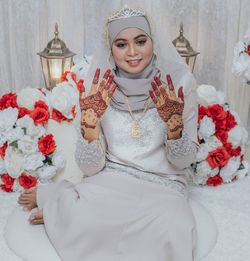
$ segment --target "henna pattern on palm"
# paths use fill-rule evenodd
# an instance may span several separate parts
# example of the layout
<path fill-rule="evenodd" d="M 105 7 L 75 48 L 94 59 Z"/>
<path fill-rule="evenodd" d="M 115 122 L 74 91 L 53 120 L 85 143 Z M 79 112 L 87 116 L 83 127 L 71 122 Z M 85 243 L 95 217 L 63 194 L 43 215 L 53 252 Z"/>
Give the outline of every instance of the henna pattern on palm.
<path fill-rule="evenodd" d="M 168 95 L 160 79 L 156 76 L 154 78 L 154 82 L 151 82 L 152 87 L 154 91 L 149 91 L 150 96 L 155 104 L 159 114 L 162 119 L 167 124 L 169 132 L 175 132 L 183 129 L 182 112 L 183 114 L 184 107 L 183 88 L 181 87 L 179 88 L 178 93 L 178 98 L 175 93 L 173 84 L 170 75 L 167 75 L 166 77 L 169 89 L 169 93 Z"/>
<path fill-rule="evenodd" d="M 94 129 L 105 112 L 107 108 L 111 98 L 117 87 L 116 84 L 112 84 L 114 76 L 110 74 L 111 70 L 109 69 L 106 71 L 100 84 L 98 85 L 100 74 L 100 69 L 98 68 L 95 73 L 95 75 L 93 79 L 92 84 L 91 90 L 89 96 L 86 97 L 85 89 L 83 85 L 81 86 L 80 93 L 80 108 L 82 113 L 81 116 L 81 125 L 87 128 L 92 128 Z"/>

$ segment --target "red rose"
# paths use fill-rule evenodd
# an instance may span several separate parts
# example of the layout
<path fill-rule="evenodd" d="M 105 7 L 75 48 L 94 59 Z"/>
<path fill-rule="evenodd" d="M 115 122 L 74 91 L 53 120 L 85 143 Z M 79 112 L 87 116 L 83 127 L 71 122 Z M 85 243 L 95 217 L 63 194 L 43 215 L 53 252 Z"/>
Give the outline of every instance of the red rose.
<path fill-rule="evenodd" d="M 30 116 L 34 121 L 35 125 L 42 124 L 47 124 L 48 122 L 48 120 L 50 116 L 49 111 L 43 108 L 38 107 L 36 108 L 30 112 Z"/>
<path fill-rule="evenodd" d="M 4 95 L 0 98 L 0 110 L 7 109 L 5 108 L 11 107 L 15 108 L 18 107 L 17 102 L 17 95 L 13 93 L 9 93 Z"/>
<path fill-rule="evenodd" d="M 207 185 L 213 186 L 217 186 L 222 184 L 223 183 L 223 179 L 218 175 L 216 175 L 216 176 L 208 178 L 207 183 Z"/>
<path fill-rule="evenodd" d="M 0 185 L 1 189 L 7 192 L 13 192 L 13 189 L 12 189 L 15 179 L 10 176 L 7 173 L 0 175 L 1 178 L 3 183 L 5 183 Z"/>
<path fill-rule="evenodd" d="M 38 147 L 39 149 L 42 153 L 42 154 L 46 156 L 47 155 L 54 152 L 56 148 L 56 143 L 54 139 L 54 136 L 51 134 L 47 134 L 49 135 L 43 136 L 43 137 L 39 139 L 38 143 Z"/>
<path fill-rule="evenodd" d="M 61 112 L 55 109 L 53 109 L 52 112 L 52 119 L 60 123 L 63 121 L 67 121 L 68 122 L 72 121 L 71 119 L 67 119 Z"/>
<path fill-rule="evenodd" d="M 37 178 L 30 175 L 28 175 L 22 174 L 18 179 L 19 183 L 23 188 L 28 189 L 32 187 L 35 187 L 37 183 Z"/>
<path fill-rule="evenodd" d="M 246 53 L 250 56 L 250 44 L 249 44 L 246 49 Z"/>
<path fill-rule="evenodd" d="M 218 104 L 216 104 L 208 106 L 208 110 L 214 120 L 220 120 L 220 121 L 225 119 L 227 117 L 227 113 L 222 106 Z"/>
<path fill-rule="evenodd" d="M 44 101 L 40 100 L 38 101 L 36 101 L 34 105 L 34 108 L 42 108 L 46 110 L 48 110 L 48 106 Z"/>
<path fill-rule="evenodd" d="M 25 116 L 25 115 L 29 115 L 30 114 L 30 110 L 24 107 L 19 107 L 18 110 L 18 118 L 21 118 Z"/>
<path fill-rule="evenodd" d="M 237 125 L 235 124 L 237 124 L 234 116 L 229 112 L 228 112 L 226 120 L 226 124 L 225 127 L 227 131 L 229 131 Z"/>
<path fill-rule="evenodd" d="M 1 148 L 0 146 L 0 156 L 3 160 L 4 159 L 6 150 L 8 146 L 7 142 L 5 143 L 4 144 Z"/>
<path fill-rule="evenodd" d="M 218 147 L 217 149 L 210 152 L 209 152 L 208 156 L 206 160 L 207 160 L 209 164 L 212 168 L 221 167 L 225 166 L 227 164 L 230 157 L 230 156 L 225 147 L 221 146 L 222 147 Z"/>
<path fill-rule="evenodd" d="M 202 120 L 204 116 L 210 116 L 210 113 L 207 108 L 203 106 L 199 106 L 198 109 L 198 121 L 199 123 L 201 119 Z"/>
<path fill-rule="evenodd" d="M 233 148 L 231 143 L 225 143 L 224 146 L 228 152 L 231 156 L 240 156 L 241 152 L 241 148 L 239 145 L 237 148 Z"/>
<path fill-rule="evenodd" d="M 226 129 L 226 122 L 227 124 L 226 120 L 214 120 L 216 131 L 225 131 Z"/>
<path fill-rule="evenodd" d="M 64 81 L 69 81 L 67 79 L 67 75 L 70 74 L 73 80 L 76 82 L 76 74 L 72 72 L 68 71 L 66 71 L 66 73 L 65 71 L 61 77 L 61 81 L 63 82 Z"/>
<path fill-rule="evenodd" d="M 223 144 L 227 142 L 228 137 L 228 133 L 227 132 L 223 130 L 220 130 L 216 132 L 215 135 Z"/>

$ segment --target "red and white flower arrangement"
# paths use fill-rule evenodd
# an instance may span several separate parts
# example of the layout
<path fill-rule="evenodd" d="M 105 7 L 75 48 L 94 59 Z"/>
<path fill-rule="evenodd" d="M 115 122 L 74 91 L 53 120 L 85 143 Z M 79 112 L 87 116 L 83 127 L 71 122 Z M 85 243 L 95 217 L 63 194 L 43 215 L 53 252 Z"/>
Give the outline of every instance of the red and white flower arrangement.
<path fill-rule="evenodd" d="M 197 93 L 199 101 L 198 124 L 198 135 L 200 146 L 197 154 L 196 163 L 192 165 L 194 171 L 193 178 L 195 184 L 216 186 L 224 183 L 228 183 L 238 179 L 240 179 L 247 175 L 249 170 L 249 163 L 244 158 L 244 151 L 248 138 L 248 134 L 245 128 L 240 125 L 240 120 L 236 112 L 232 111 L 224 99 L 223 93 L 217 91 L 213 86 L 206 85 L 202 85 L 197 88 Z"/>
<path fill-rule="evenodd" d="M 232 71 L 237 77 L 241 78 L 242 82 L 246 83 L 250 85 L 250 35 L 246 35 L 243 40 L 236 43 L 234 50 L 234 56 L 233 60 Z"/>
<path fill-rule="evenodd" d="M 66 72 L 62 77 L 62 81 L 50 92 L 45 89 L 35 89 L 30 87 L 26 87 L 16 94 L 10 93 L 3 95 L 0 99 L 0 188 L 7 192 L 19 191 L 36 186 L 39 182 L 43 183 L 50 182 L 57 172 L 65 166 L 66 161 L 62 152 L 56 150 L 56 143 L 53 135 L 47 132 L 46 127 L 49 120 L 54 120 L 58 122 L 71 122 L 76 116 L 77 107 L 79 99 L 79 94 L 78 89 L 82 87 L 83 80 L 76 82 L 74 73 L 70 72 Z"/>

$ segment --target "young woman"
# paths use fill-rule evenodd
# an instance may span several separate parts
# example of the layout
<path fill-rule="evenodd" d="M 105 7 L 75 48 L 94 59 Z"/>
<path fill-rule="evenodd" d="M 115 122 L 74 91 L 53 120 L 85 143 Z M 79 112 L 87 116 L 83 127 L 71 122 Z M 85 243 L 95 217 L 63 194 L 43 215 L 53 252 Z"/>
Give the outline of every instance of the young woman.
<path fill-rule="evenodd" d="M 125 8 L 108 18 L 107 31 L 108 47 L 98 46 L 99 52 L 95 53 L 91 67 L 86 78 L 86 87 L 90 86 L 90 80 L 94 76 L 90 92 L 83 90 L 80 96 L 81 121 L 75 157 L 84 174 L 83 183 L 75 185 L 65 181 L 27 191 L 20 196 L 19 201 L 27 210 L 38 206 L 39 210 L 30 217 L 30 224 L 44 223 L 49 238 L 62 260 L 78 261 L 82 260 L 95 261 L 103 260 L 136 261 L 192 261 L 196 235 L 194 219 L 188 201 L 186 190 L 186 170 L 195 159 L 197 130 L 197 116 L 194 87 L 196 82 L 188 69 L 181 61 L 170 41 L 160 32 L 153 37 L 148 19 L 143 11 Z M 107 69 L 100 81 L 100 69 L 102 74 Z M 174 86 L 181 86 L 175 92 Z"/>

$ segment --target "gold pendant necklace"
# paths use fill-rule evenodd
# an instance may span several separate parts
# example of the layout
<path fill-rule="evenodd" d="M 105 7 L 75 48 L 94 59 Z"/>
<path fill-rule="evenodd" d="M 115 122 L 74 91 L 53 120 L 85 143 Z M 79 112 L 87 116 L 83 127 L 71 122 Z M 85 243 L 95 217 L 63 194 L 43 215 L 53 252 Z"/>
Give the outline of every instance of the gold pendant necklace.
<path fill-rule="evenodd" d="M 124 95 L 126 102 L 127 103 L 130 115 L 133 121 L 132 122 L 132 127 L 131 134 L 132 138 L 140 138 L 141 134 L 140 120 L 142 119 L 146 112 L 151 102 L 151 98 L 149 98 L 144 109 L 140 118 L 138 119 L 136 119 L 132 112 L 132 110 L 128 101 L 128 100 L 127 96 Z"/>

